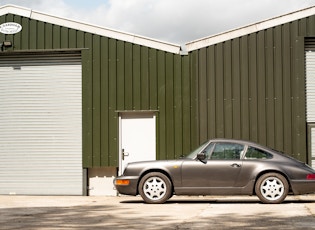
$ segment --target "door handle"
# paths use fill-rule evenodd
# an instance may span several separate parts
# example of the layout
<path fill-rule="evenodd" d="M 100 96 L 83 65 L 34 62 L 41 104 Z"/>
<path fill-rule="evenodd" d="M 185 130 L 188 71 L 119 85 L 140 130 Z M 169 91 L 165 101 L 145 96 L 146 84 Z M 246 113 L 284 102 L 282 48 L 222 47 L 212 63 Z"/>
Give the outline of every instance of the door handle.
<path fill-rule="evenodd" d="M 240 166 L 242 165 L 235 163 L 233 163 L 231 166 L 231 167 L 236 168 L 242 167 Z"/>
<path fill-rule="evenodd" d="M 122 149 L 122 160 L 126 159 L 125 158 L 125 156 L 129 156 L 129 153 L 127 151 L 126 153 L 124 149 Z"/>

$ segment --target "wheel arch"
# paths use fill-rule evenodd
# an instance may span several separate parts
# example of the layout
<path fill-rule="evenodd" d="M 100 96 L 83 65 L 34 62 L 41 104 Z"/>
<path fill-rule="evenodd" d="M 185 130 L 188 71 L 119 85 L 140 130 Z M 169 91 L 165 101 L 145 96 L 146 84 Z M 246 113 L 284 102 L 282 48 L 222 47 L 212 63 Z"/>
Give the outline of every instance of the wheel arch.
<path fill-rule="evenodd" d="M 174 186 L 173 181 L 170 175 L 166 170 L 160 169 L 149 169 L 143 172 L 142 173 L 139 178 L 137 184 L 137 196 L 139 193 L 139 184 L 143 177 L 148 174 L 154 172 L 161 173 L 168 177 L 168 179 L 169 179 L 171 183 L 172 193 L 174 192 Z"/>
<path fill-rule="evenodd" d="M 263 175 L 269 173 L 277 173 L 281 175 L 287 180 L 289 187 L 289 193 L 293 192 L 292 191 L 291 183 L 289 179 L 288 175 L 287 175 L 283 172 L 279 170 L 272 169 L 261 171 L 259 174 L 258 173 L 255 179 L 255 182 L 253 188 L 253 194 L 256 195 L 257 195 L 255 191 L 256 184 L 259 178 Z"/>

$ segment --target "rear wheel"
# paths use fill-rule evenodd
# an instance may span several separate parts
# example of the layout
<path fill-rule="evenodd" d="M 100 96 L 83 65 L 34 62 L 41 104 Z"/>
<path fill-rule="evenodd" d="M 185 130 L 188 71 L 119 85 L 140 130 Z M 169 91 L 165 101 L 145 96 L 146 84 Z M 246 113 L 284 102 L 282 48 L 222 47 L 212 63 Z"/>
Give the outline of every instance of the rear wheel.
<path fill-rule="evenodd" d="M 166 202 L 171 196 L 172 194 L 172 186 L 171 182 L 167 176 L 161 173 L 157 172 L 151 172 L 153 173 L 149 173 L 142 178 L 140 182 L 138 187 L 139 193 L 144 201 L 147 203 L 152 203 L 158 204 Z"/>
<path fill-rule="evenodd" d="M 289 186 L 288 182 L 285 177 L 280 174 L 276 173 L 267 173 L 259 177 L 259 178 L 256 183 L 255 188 L 256 195 L 258 196 L 262 203 L 275 204 L 281 203 L 287 196 L 289 190 Z"/>

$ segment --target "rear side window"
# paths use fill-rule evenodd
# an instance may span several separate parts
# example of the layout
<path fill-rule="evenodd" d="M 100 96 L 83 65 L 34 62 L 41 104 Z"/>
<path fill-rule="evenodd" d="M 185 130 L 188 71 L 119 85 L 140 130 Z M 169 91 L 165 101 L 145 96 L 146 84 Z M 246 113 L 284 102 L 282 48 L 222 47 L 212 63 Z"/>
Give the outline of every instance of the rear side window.
<path fill-rule="evenodd" d="M 273 157 L 272 154 L 269 153 L 259 149 L 252 147 L 248 147 L 247 151 L 245 155 L 245 159 L 271 159 Z"/>

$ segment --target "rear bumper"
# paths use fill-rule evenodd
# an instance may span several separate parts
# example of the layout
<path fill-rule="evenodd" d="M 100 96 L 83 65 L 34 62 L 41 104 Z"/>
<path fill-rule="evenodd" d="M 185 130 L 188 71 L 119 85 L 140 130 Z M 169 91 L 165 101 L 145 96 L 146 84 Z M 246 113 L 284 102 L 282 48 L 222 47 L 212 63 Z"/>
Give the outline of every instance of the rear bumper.
<path fill-rule="evenodd" d="M 315 193 L 315 180 L 300 180 L 296 181 L 294 179 L 291 183 L 292 190 L 295 195 L 300 195 L 304 194 Z"/>
<path fill-rule="evenodd" d="M 138 191 L 137 192 L 138 182 L 139 177 L 135 176 L 121 176 L 116 178 L 115 178 L 113 182 L 117 191 L 121 194 L 128 195 L 137 195 Z M 129 182 L 129 184 L 127 185 L 117 185 L 116 182 L 118 180 L 128 180 Z"/>

